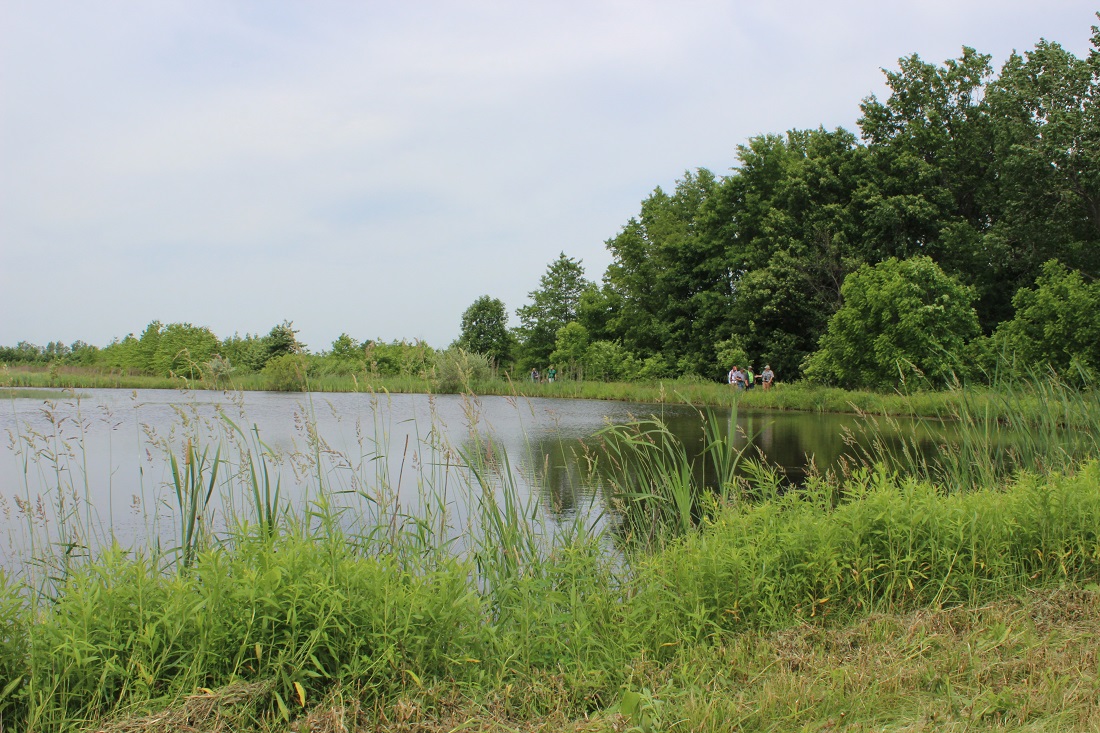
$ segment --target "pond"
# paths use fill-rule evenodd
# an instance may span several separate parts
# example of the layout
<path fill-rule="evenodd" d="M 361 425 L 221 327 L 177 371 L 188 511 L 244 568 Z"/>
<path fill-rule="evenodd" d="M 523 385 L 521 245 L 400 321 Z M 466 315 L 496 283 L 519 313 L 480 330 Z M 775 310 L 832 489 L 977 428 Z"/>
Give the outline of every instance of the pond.
<path fill-rule="evenodd" d="M 210 520 L 214 526 L 256 517 L 247 470 L 249 455 L 258 471 L 262 452 L 282 500 L 296 512 L 312 511 L 322 502 L 330 512 L 336 504 L 343 524 L 365 525 L 392 520 L 393 515 L 429 517 L 443 542 L 462 537 L 472 508 L 487 487 L 470 481 L 462 466 L 475 454 L 495 467 L 493 485 L 511 487 L 524 503 L 523 512 L 552 527 L 579 521 L 599 526 L 607 510 L 587 468 L 597 446 L 591 437 L 606 426 L 651 417 L 660 417 L 694 456 L 703 450 L 700 412 L 689 406 L 577 400 L 349 393 L 322 394 L 185 392 L 162 390 L 91 390 L 61 400 L 8 399 L 0 419 L 7 446 L 0 464 L 0 566 L 49 541 L 69 552 L 117 539 L 124 546 L 161 541 L 167 546 L 180 534 L 181 503 L 173 479 L 171 455 L 184 476 L 189 445 L 204 469 L 201 490 L 211 490 Z M 714 410 L 708 413 L 747 455 L 761 455 L 796 485 L 810 470 L 827 471 L 855 453 L 848 436 L 860 434 L 860 419 L 850 415 Z M 215 457 L 219 458 L 219 472 L 209 484 Z M 932 450 L 935 436 L 926 435 L 927 449 Z"/>

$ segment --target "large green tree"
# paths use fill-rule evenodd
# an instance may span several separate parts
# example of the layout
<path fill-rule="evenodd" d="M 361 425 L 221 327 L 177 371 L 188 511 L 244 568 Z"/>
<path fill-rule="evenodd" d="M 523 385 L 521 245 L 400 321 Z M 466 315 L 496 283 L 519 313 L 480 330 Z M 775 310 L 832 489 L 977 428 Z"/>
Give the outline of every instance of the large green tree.
<path fill-rule="evenodd" d="M 1100 281 L 1086 282 L 1080 272 L 1070 270 L 1053 259 L 1045 264 L 1033 287 L 1021 288 L 1012 299 L 1016 310 L 1014 318 L 1001 324 L 996 333 L 994 344 L 1000 345 L 1026 369 L 1042 371 L 1049 366 L 1064 372 L 1075 364 L 1094 370 L 1100 370 Z"/>
<path fill-rule="evenodd" d="M 972 306 L 974 291 L 945 273 L 929 257 L 919 256 L 904 260 L 891 258 L 875 265 L 865 265 L 847 277 L 842 288 L 843 305 L 831 318 L 818 350 L 807 361 L 805 375 L 812 380 L 850 388 L 866 386 L 891 387 L 914 369 L 936 384 L 942 384 L 960 369 L 967 342 L 979 333 L 977 316 Z"/>
<path fill-rule="evenodd" d="M 581 261 L 560 253 L 559 257 L 548 265 L 546 273 L 541 277 L 539 288 L 529 293 L 530 303 L 516 310 L 521 323 L 516 330 L 521 352 L 521 369 L 532 367 L 543 367 L 549 363 L 550 356 L 556 345 L 556 337 L 558 330 L 577 319 L 580 294 L 591 284 L 585 278 Z"/>
<path fill-rule="evenodd" d="M 788 379 L 797 376 L 801 362 L 814 348 L 831 314 L 840 306 L 840 288 L 846 275 L 875 255 L 862 247 L 862 225 L 853 204 L 866 176 L 867 155 L 850 131 L 817 129 L 754 137 L 738 149 L 739 166 L 721 185 L 704 212 L 704 228 L 721 246 L 731 290 L 717 339 L 732 337 L 754 358 L 768 362 Z M 713 297 L 724 296 L 724 285 L 714 292 Z M 723 374 L 731 365 L 721 364 Z"/>
<path fill-rule="evenodd" d="M 610 306 L 602 336 L 619 340 L 624 348 L 643 360 L 658 356 L 681 373 L 707 374 L 714 359 L 713 334 L 726 317 L 730 279 L 720 245 L 700 228 L 701 214 L 717 185 L 715 175 L 705 169 L 685 173 L 672 194 L 658 188 L 642 203 L 640 213 L 606 244 L 614 259 L 605 275 L 605 303 Z"/>
<path fill-rule="evenodd" d="M 1012 55 L 1005 64 L 998 79 L 989 85 L 988 101 L 997 121 L 995 157 L 996 189 L 989 206 L 991 232 L 984 243 L 993 294 L 990 300 L 998 322 L 1010 314 L 1009 300 L 1018 288 L 1028 286 L 1046 260 L 1055 259 L 1091 277 L 1100 276 L 1100 53 L 1100 31 L 1093 29 L 1093 49 L 1087 59 L 1079 59 L 1056 43 L 1040 41 L 1032 52 Z"/>

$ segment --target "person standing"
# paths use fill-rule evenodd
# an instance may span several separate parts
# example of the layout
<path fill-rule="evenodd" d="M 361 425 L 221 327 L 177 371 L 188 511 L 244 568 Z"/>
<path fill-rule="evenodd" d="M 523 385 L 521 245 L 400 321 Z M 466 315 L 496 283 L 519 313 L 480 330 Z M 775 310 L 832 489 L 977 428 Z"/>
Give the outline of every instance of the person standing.
<path fill-rule="evenodd" d="M 774 380 L 774 373 L 769 365 L 766 364 L 761 375 L 762 381 L 762 386 L 764 390 L 769 390 L 771 387 Z"/>
<path fill-rule="evenodd" d="M 551 364 L 547 373 L 549 383 L 554 383 L 556 378 L 557 372 L 556 368 Z"/>
<path fill-rule="evenodd" d="M 745 375 L 745 381 L 746 389 L 752 389 L 755 385 L 755 378 L 752 366 L 750 365 L 746 368 Z"/>
<path fill-rule="evenodd" d="M 739 365 L 735 365 L 729 374 L 729 381 L 730 385 L 739 390 L 745 389 L 745 375 L 740 369 Z"/>
<path fill-rule="evenodd" d="M 539 373 L 536 367 L 531 369 L 530 378 L 533 383 L 539 383 Z"/>

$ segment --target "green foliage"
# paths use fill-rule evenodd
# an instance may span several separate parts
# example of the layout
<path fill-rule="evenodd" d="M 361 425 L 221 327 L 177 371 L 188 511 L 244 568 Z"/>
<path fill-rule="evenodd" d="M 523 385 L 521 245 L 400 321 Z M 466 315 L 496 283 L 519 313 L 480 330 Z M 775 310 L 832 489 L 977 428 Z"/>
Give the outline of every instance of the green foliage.
<path fill-rule="evenodd" d="M 584 375 L 586 379 L 601 381 L 629 381 L 637 378 L 638 364 L 633 355 L 618 342 L 601 340 L 592 342 L 585 351 L 584 362 Z"/>
<path fill-rule="evenodd" d="M 293 328 L 293 322 L 284 320 L 281 324 L 274 326 L 264 339 L 267 352 L 265 362 L 282 355 L 291 354 L 300 354 L 305 352 L 305 345 L 300 343 L 297 338 L 298 331 Z"/>
<path fill-rule="evenodd" d="M 688 373 L 708 373 L 713 362 L 713 338 L 726 322 L 731 276 L 722 243 L 707 235 L 700 222 L 717 185 L 714 174 L 705 169 L 685 173 L 672 195 L 658 188 L 642 202 L 640 214 L 632 219 L 606 245 L 614 258 L 605 275 L 605 285 L 598 298 L 594 293 L 586 303 L 586 312 L 593 326 L 593 337 L 608 342 L 617 340 L 631 353 L 648 355 L 660 354 L 665 364 L 684 364 Z"/>
<path fill-rule="evenodd" d="M 717 356 L 718 370 L 727 373 L 731 370 L 733 366 L 747 367 L 750 363 L 750 359 L 747 352 L 741 345 L 737 337 L 722 341 L 717 344 Z"/>
<path fill-rule="evenodd" d="M 330 351 L 318 360 L 316 367 L 318 374 L 327 375 L 351 375 L 363 372 L 366 368 L 366 358 L 364 349 L 361 344 L 346 333 L 342 333 L 333 343 Z"/>
<path fill-rule="evenodd" d="M 364 355 L 371 372 L 383 376 L 398 376 L 428 378 L 435 365 L 436 351 L 424 342 L 417 340 L 410 342 L 403 340 L 393 342 L 369 341 L 364 347 Z"/>
<path fill-rule="evenodd" d="M 138 340 L 130 367 L 148 374 L 157 374 L 155 359 L 159 349 L 159 344 L 162 334 L 163 326 L 157 319 L 149 323 Z"/>
<path fill-rule="evenodd" d="M 475 385 L 488 381 L 493 376 L 493 366 L 486 354 L 467 351 L 460 347 L 452 347 L 436 354 L 435 372 L 436 376 L 435 387 L 441 393 L 449 393 L 472 392 Z"/>
<path fill-rule="evenodd" d="M 654 381 L 674 378 L 676 374 L 676 369 L 668 361 L 666 357 L 658 354 L 647 357 L 642 362 L 637 372 L 637 379 L 647 381 Z"/>
<path fill-rule="evenodd" d="M 1042 264 L 1052 258 L 1091 277 L 1100 276 L 1100 261 L 1095 252 L 1100 240 L 1100 54 L 1100 31 L 1093 27 L 1093 52 L 1081 60 L 1057 44 L 1042 39 L 1032 51 L 1010 56 L 997 79 L 988 86 L 987 99 L 996 120 L 994 164 L 999 184 L 991 204 L 992 231 L 983 247 L 993 259 L 996 287 L 1007 318 L 1007 301 L 1018 288 L 1031 284 Z"/>
<path fill-rule="evenodd" d="M 274 391 L 303 391 L 307 387 L 308 365 L 306 357 L 300 354 L 284 354 L 268 360 L 262 371 L 267 389 Z"/>
<path fill-rule="evenodd" d="M 1001 324 L 993 341 L 1030 367 L 1048 366 L 1062 373 L 1069 372 L 1074 365 L 1100 371 L 1100 282 L 1086 283 L 1079 272 L 1069 270 L 1059 262 L 1053 260 L 1046 263 L 1033 288 L 1021 288 L 1012 299 L 1016 312 L 1013 319 Z"/>
<path fill-rule="evenodd" d="M 521 368 L 526 368 L 547 364 L 555 347 L 557 331 L 569 323 L 577 320 L 579 299 L 590 283 L 584 278 L 582 263 L 561 253 L 557 259 L 549 264 L 546 272 L 540 279 L 540 288 L 529 293 L 530 303 L 516 310 L 520 320 L 516 333 L 521 349 Z"/>
<path fill-rule="evenodd" d="M 922 256 L 900 261 L 892 258 L 873 266 L 864 266 L 846 278 L 842 290 L 844 304 L 831 319 L 818 351 L 808 359 L 804 374 L 813 381 L 850 387 L 866 385 L 884 387 L 894 385 L 913 369 L 936 385 L 945 384 L 959 369 L 966 342 L 978 333 L 977 315 L 971 306 L 973 291 L 942 272 L 930 258 Z"/>
<path fill-rule="evenodd" d="M 156 350 L 152 359 L 152 372 L 161 376 L 173 375 L 191 377 L 201 376 L 202 364 L 207 363 L 217 351 L 220 345 L 218 338 L 206 327 L 198 327 L 188 323 L 174 323 L 168 325 L 158 334 Z"/>
<path fill-rule="evenodd" d="M 243 338 L 236 333 L 232 336 L 224 339 L 220 347 L 220 353 L 233 367 L 243 373 L 253 373 L 262 370 L 266 362 L 268 354 L 268 347 L 265 339 L 257 335 L 246 334 Z"/>
<path fill-rule="evenodd" d="M 556 348 L 550 356 L 550 361 L 574 378 L 579 378 L 581 374 L 591 340 L 588 330 L 578 322 L 571 322 L 558 330 L 556 337 Z"/>
<path fill-rule="evenodd" d="M 480 297 L 463 312 L 461 324 L 461 331 L 456 345 L 467 351 L 484 354 L 494 363 L 500 365 L 511 360 L 515 345 L 515 338 L 508 329 L 507 322 L 508 318 L 504 303 L 500 300 L 486 295 Z"/>

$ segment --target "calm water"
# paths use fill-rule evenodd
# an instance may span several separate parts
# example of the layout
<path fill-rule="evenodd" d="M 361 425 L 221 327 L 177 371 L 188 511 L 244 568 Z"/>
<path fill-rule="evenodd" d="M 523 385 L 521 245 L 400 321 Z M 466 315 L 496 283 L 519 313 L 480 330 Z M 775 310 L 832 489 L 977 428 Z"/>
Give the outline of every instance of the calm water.
<path fill-rule="evenodd" d="M 242 447 L 259 438 L 275 455 L 283 496 L 300 512 L 309 508 L 319 482 L 330 490 L 329 500 L 349 506 L 344 521 L 368 523 L 386 515 L 382 508 L 416 514 L 445 505 L 451 534 L 460 534 L 471 503 L 478 500 L 463 479 L 461 452 L 482 451 L 509 479 L 547 522 L 562 523 L 578 519 L 597 524 L 603 512 L 600 496 L 585 479 L 583 442 L 608 424 L 660 416 L 694 454 L 702 449 L 699 415 L 691 407 L 576 400 L 485 398 L 471 400 L 456 396 L 340 394 L 314 395 L 251 392 L 244 395 L 156 390 L 87 390 L 81 398 L 49 402 L 35 399 L 10 399 L 0 413 L 0 433 L 6 440 L 0 463 L 0 565 L 26 551 L 32 536 L 90 546 L 114 536 L 124 545 L 160 540 L 171 543 L 179 516 L 167 452 L 183 457 L 188 439 L 209 450 L 209 460 L 220 445 L 226 459 L 212 501 L 215 522 L 249 514 L 248 487 L 238 469 Z M 824 471 L 852 452 L 843 439 L 845 431 L 859 430 L 856 417 L 797 413 L 713 412 L 741 447 L 749 441 L 797 484 L 811 462 Z"/>

